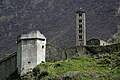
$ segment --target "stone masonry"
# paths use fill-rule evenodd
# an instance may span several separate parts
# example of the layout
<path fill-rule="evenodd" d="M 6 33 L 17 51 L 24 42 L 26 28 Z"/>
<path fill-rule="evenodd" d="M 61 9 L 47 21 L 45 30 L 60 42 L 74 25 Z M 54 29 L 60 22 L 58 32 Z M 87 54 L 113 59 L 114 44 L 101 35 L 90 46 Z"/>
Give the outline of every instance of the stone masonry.
<path fill-rule="evenodd" d="M 80 10 L 76 12 L 76 43 L 77 51 L 78 55 L 85 53 L 85 51 L 84 47 L 86 44 L 86 26 L 85 13 L 83 10 Z"/>
<path fill-rule="evenodd" d="M 17 43 L 18 43 L 17 59 L 18 74 L 20 74 L 20 76 L 24 75 L 25 73 L 31 71 L 35 66 L 39 64 L 43 61 L 45 61 L 45 56 L 46 44 L 46 40 L 45 36 L 38 31 L 31 31 L 30 33 L 21 35 L 22 36 L 18 37 Z"/>
<path fill-rule="evenodd" d="M 77 11 L 76 14 L 76 46 L 85 46 L 86 44 L 86 25 L 85 16 L 85 12 L 81 10 L 79 11 Z"/>

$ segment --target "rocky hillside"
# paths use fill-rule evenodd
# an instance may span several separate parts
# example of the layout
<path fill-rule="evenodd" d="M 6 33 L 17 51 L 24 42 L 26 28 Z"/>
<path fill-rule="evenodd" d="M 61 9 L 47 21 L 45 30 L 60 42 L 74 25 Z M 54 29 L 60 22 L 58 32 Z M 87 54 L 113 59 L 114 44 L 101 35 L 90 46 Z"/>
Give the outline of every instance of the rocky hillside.
<path fill-rule="evenodd" d="M 3 53 L 9 53 L 14 51 L 15 49 L 16 51 L 16 40 L 17 36 L 23 33 L 27 33 L 29 31 L 35 29 L 39 30 L 47 37 L 47 41 L 48 43 L 52 43 L 60 47 L 70 47 L 75 45 L 75 13 L 80 7 L 84 10 L 86 11 L 87 25 L 87 37 L 88 39 L 92 37 L 98 37 L 105 40 L 109 39 L 115 32 L 116 34 L 116 26 L 120 20 L 120 1 L 118 0 L 16 0 L 0 0 L 0 57 L 4 56 L 3 55 Z"/>

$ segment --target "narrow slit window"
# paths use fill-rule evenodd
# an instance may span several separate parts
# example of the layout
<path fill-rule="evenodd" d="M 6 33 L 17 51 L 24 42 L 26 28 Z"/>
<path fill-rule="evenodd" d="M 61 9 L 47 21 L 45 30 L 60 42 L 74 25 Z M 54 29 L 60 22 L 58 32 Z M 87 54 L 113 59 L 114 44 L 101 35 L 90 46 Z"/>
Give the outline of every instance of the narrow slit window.
<path fill-rule="evenodd" d="M 28 64 L 32 63 L 30 62 L 29 60 Z"/>
<path fill-rule="evenodd" d="M 44 49 L 44 45 L 42 45 L 42 49 Z"/>

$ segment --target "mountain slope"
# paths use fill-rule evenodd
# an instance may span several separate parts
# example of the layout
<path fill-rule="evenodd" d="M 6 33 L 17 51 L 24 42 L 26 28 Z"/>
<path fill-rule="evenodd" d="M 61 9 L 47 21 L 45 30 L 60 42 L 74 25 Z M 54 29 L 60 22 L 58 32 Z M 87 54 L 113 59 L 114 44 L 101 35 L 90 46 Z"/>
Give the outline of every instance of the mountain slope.
<path fill-rule="evenodd" d="M 102 39 L 106 40 L 112 36 L 116 31 L 117 30 L 116 26 L 120 20 L 120 16 L 119 12 L 120 1 L 118 0 L 99 0 L 101 1 L 93 0 L 16 0 L 0 0 L 0 57 L 4 56 L 3 55 L 3 53 L 9 53 L 15 50 L 16 50 L 15 41 L 16 43 L 17 37 L 17 36 L 23 33 L 26 33 L 31 30 L 39 30 L 47 37 L 47 41 L 48 43 L 52 43 L 60 47 L 68 47 L 75 46 L 75 13 L 80 7 L 84 10 L 86 11 L 87 29 L 87 37 L 88 39 L 92 37 L 98 37 Z"/>

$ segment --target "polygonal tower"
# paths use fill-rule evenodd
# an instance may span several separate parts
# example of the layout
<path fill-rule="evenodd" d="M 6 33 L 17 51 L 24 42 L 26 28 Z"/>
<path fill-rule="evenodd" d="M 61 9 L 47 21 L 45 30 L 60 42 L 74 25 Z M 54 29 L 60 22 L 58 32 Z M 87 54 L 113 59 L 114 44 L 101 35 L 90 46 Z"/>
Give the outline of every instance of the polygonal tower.
<path fill-rule="evenodd" d="M 79 46 L 85 46 L 86 44 L 86 26 L 85 13 L 83 10 L 79 10 L 81 11 L 77 11 L 76 14 L 76 44 L 77 48 Z"/>
<path fill-rule="evenodd" d="M 46 40 L 45 36 L 38 31 L 31 31 L 30 33 L 21 35 L 22 36 L 18 37 L 18 41 L 17 42 L 18 46 L 17 57 L 17 62 L 18 74 L 20 74 L 20 76 L 24 75 L 25 73 L 31 71 L 35 66 L 39 64 L 43 61 L 45 61 L 45 56 L 46 44 Z"/>

